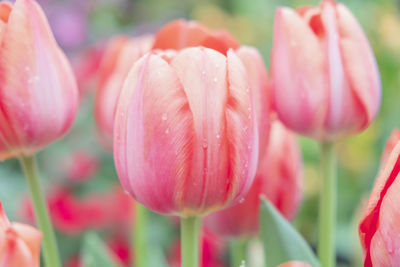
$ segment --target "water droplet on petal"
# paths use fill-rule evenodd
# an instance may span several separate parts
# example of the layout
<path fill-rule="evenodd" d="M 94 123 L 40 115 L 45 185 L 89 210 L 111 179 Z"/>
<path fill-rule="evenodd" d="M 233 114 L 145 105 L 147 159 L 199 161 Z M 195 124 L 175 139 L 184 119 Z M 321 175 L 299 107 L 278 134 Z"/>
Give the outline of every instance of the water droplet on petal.
<path fill-rule="evenodd" d="M 240 205 L 241 204 L 246 200 L 243 198 L 241 198 L 239 201 Z"/>
<path fill-rule="evenodd" d="M 221 136 L 219 135 L 221 134 L 217 134 L 216 137 L 218 139 L 220 139 Z"/>
<path fill-rule="evenodd" d="M 204 70 L 200 73 L 204 76 L 206 75 L 206 71 Z"/>
<path fill-rule="evenodd" d="M 206 139 L 204 139 L 202 145 L 203 149 L 207 149 L 208 147 L 208 143 Z"/>
<path fill-rule="evenodd" d="M 169 134 L 169 129 L 168 127 L 165 131 L 166 134 Z"/>
<path fill-rule="evenodd" d="M 165 121 L 168 119 L 167 113 L 163 113 L 162 116 L 162 120 Z"/>
<path fill-rule="evenodd" d="M 213 79 L 214 83 L 217 83 L 218 81 L 218 79 L 216 77 Z"/>

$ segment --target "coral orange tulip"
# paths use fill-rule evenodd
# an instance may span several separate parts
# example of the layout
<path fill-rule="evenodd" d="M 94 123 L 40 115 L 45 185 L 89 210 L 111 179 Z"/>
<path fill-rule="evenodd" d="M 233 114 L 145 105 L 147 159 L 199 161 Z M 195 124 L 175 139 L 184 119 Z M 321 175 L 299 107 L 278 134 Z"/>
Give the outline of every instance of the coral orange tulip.
<path fill-rule="evenodd" d="M 378 266 L 382 267 L 397 266 L 400 261 L 400 238 L 399 234 L 400 228 L 398 219 L 400 215 L 400 211 L 399 207 L 400 203 L 399 199 L 400 181 L 399 177 L 400 167 L 400 143 L 398 140 L 395 146 L 391 143 L 393 139 L 390 139 L 386 147 L 394 147 L 388 157 L 384 162 L 370 196 L 362 219 L 359 226 L 359 234 L 364 254 L 364 267 Z"/>
<path fill-rule="evenodd" d="M 206 225 L 219 234 L 234 237 L 247 236 L 257 234 L 259 217 L 260 197 L 264 196 L 270 200 L 287 219 L 293 219 L 301 201 L 302 163 L 300 149 L 294 135 L 289 131 L 279 122 L 275 121 L 272 125 L 269 145 L 266 149 L 265 155 L 261 158 L 255 180 L 249 192 L 240 203 L 226 209 L 210 214 L 206 219 Z"/>
<path fill-rule="evenodd" d="M 32 226 L 14 222 L 10 223 L 3 209 L 1 202 L 0 203 L 0 266 L 15 267 L 29 266 L 36 267 L 40 267 L 40 245 L 42 237 L 42 234 Z"/>
<path fill-rule="evenodd" d="M 224 207 L 241 199 L 248 191 L 253 181 L 256 169 L 258 156 L 258 129 L 251 87 L 245 67 L 240 59 L 233 50 L 228 50 L 226 56 L 214 50 L 201 47 L 194 47 L 181 50 L 165 56 L 153 53 L 145 56 L 134 65 L 125 82 L 118 103 L 114 129 L 114 159 L 119 177 L 124 187 L 135 199 L 156 212 L 186 216 L 201 215 Z"/>
<path fill-rule="evenodd" d="M 117 100 L 119 96 L 124 80 L 130 69 L 137 60 L 146 53 L 149 52 L 153 43 L 153 36 L 145 36 L 131 39 L 125 36 L 118 36 L 111 40 L 107 47 L 104 57 L 102 60 L 99 72 L 98 85 L 96 92 L 95 107 L 95 118 L 100 135 L 101 140 L 104 146 L 111 149 L 112 145 L 112 137 L 114 122 L 114 118 Z"/>
<path fill-rule="evenodd" d="M 62 136 L 67 132 L 73 121 L 77 109 L 78 93 L 76 82 L 71 68 L 65 56 L 58 46 L 54 39 L 43 11 L 34 0 L 18 0 L 13 4 L 6 2 L 0 2 L 0 40 L 1 44 L 0 59 L 0 159 L 6 159 L 12 157 L 30 156 Z"/>
<path fill-rule="evenodd" d="M 278 8 L 275 19 L 273 47 L 271 58 L 271 76 L 273 87 L 274 104 L 280 120 L 289 128 L 303 135 L 323 141 L 332 141 L 361 132 L 373 121 L 379 109 L 381 96 L 381 86 L 379 74 L 375 58 L 368 41 L 360 25 L 352 14 L 343 4 L 330 0 L 321 1 L 320 7 L 306 7 L 295 11 L 289 8 Z"/>

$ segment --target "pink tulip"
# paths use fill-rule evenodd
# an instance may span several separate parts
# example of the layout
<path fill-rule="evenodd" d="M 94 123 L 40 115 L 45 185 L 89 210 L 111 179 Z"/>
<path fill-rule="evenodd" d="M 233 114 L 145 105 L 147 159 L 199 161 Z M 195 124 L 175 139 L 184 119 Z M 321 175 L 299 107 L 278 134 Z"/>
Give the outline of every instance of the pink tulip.
<path fill-rule="evenodd" d="M 36 267 L 40 267 L 40 247 L 42 236 L 41 232 L 31 226 L 19 223 L 10 223 L 3 209 L 1 202 L 0 203 L 0 266 L 15 267 L 20 267 L 25 266 Z"/>
<path fill-rule="evenodd" d="M 291 261 L 289 262 L 288 262 L 281 264 L 278 266 L 276 267 L 311 267 L 311 265 L 305 262 L 299 261 Z"/>
<path fill-rule="evenodd" d="M 273 87 L 274 104 L 280 119 L 289 128 L 301 134 L 324 141 L 336 140 L 343 137 L 361 132 L 372 122 L 378 112 L 381 96 L 381 87 L 379 74 L 376 62 L 368 41 L 359 24 L 352 14 L 343 4 L 330 0 L 321 1 L 320 7 L 307 7 L 295 11 L 288 8 L 279 8 L 276 14 L 274 28 L 274 37 L 271 61 L 271 75 Z"/>
<path fill-rule="evenodd" d="M 56 43 L 48 25 L 46 18 L 38 4 L 32 0 L 17 0 L 13 5 L 7 2 L 0 2 L 0 40 L 1 44 L 0 57 L 0 157 L 3 160 L 12 157 L 29 156 L 34 154 L 39 150 L 63 136 L 71 126 L 77 109 L 78 93 L 76 82 L 71 68 L 65 56 Z"/>
<path fill-rule="evenodd" d="M 225 55 L 229 49 L 233 49 L 242 61 L 246 69 L 255 100 L 254 105 L 258 121 L 259 137 L 260 147 L 265 147 L 267 143 L 270 123 L 270 113 L 271 105 L 270 86 L 262 56 L 257 49 L 247 46 L 241 46 L 237 40 L 228 32 L 224 30 L 210 30 L 203 25 L 194 21 L 175 20 L 161 28 L 155 36 L 153 50 L 179 50 L 190 47 L 203 46 L 217 51 Z M 262 150 L 260 150 L 260 156 L 262 156 Z"/>
<path fill-rule="evenodd" d="M 400 226 L 398 218 L 400 217 L 400 203 L 399 199 L 400 185 L 399 173 L 400 171 L 400 142 L 398 141 L 394 147 L 390 139 L 386 147 L 393 147 L 389 156 L 384 162 L 370 196 L 363 217 L 360 222 L 359 229 L 359 234 L 364 255 L 364 267 L 370 267 L 375 266 L 384 267 L 397 266 L 400 261 Z"/>
<path fill-rule="evenodd" d="M 137 60 L 146 53 L 149 52 L 153 43 L 153 36 L 145 36 L 131 39 L 125 36 L 118 36 L 111 40 L 107 47 L 105 54 L 102 60 L 99 72 L 99 80 L 96 92 L 95 107 L 95 117 L 102 142 L 106 148 L 112 149 L 112 137 L 114 122 L 114 117 L 116 108 L 116 104 L 124 81 L 130 69 Z"/>
<path fill-rule="evenodd" d="M 259 217 L 260 197 L 263 196 L 269 199 L 288 220 L 293 219 L 298 209 L 301 199 L 302 193 L 301 189 L 302 175 L 302 160 L 299 146 L 294 135 L 283 127 L 277 120 L 272 125 L 269 145 L 266 150 L 264 155 L 260 162 L 255 180 L 249 192 L 239 204 L 218 212 L 213 213 L 205 218 L 206 226 L 221 235 L 235 237 L 252 235 L 257 234 Z"/>
<path fill-rule="evenodd" d="M 156 212 L 187 216 L 203 214 L 222 208 L 239 200 L 247 193 L 253 181 L 257 165 L 258 151 L 258 141 L 257 122 L 249 79 L 244 65 L 234 51 L 229 49 L 226 56 L 214 50 L 201 47 L 194 47 L 181 50 L 164 56 L 153 53 L 145 56 L 134 65 L 126 79 L 118 103 L 114 131 L 114 159 L 119 177 L 124 187 L 135 199 Z"/>

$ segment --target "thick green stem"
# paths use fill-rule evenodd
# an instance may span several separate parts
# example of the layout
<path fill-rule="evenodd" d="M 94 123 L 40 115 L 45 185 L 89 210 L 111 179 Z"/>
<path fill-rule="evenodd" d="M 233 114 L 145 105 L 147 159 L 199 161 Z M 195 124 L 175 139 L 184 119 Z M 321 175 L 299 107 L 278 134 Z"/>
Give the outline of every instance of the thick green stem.
<path fill-rule="evenodd" d="M 30 192 L 35 214 L 35 216 L 38 226 L 41 231 L 43 235 L 42 243 L 43 247 L 43 255 L 45 263 L 47 267 L 61 267 L 60 259 L 59 255 L 55 236 L 49 216 L 44 196 L 41 190 L 39 180 L 39 173 L 34 155 L 30 157 L 21 157 L 20 162 L 25 175 L 26 179 Z"/>
<path fill-rule="evenodd" d="M 148 267 L 148 256 L 149 258 L 148 249 L 148 224 L 147 215 L 148 211 L 144 206 L 136 202 L 135 218 L 134 225 L 134 230 L 132 236 L 132 255 L 134 255 L 134 261 L 132 261 L 132 266 L 137 267 Z"/>
<path fill-rule="evenodd" d="M 201 221 L 201 217 L 190 217 L 186 218 L 181 218 L 181 267 L 199 267 L 199 232 Z"/>
<path fill-rule="evenodd" d="M 243 262 L 246 262 L 247 258 L 247 244 L 246 240 L 242 239 L 235 239 L 231 240 L 229 245 L 230 261 L 230 266 L 235 267 L 241 267 Z"/>
<path fill-rule="evenodd" d="M 319 214 L 319 232 L 318 253 L 321 264 L 324 267 L 331 267 L 335 266 L 335 239 L 336 217 L 337 186 L 336 161 L 334 149 L 334 144 L 329 142 L 321 143 L 321 164 L 322 176 L 321 182 Z"/>

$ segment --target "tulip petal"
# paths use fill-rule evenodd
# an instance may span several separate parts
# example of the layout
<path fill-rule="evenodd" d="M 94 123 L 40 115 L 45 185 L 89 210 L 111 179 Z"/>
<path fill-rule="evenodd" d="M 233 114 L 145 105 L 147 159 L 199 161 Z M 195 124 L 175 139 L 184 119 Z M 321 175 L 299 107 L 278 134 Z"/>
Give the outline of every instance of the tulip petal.
<path fill-rule="evenodd" d="M 33 227 L 29 225 L 13 222 L 15 223 L 11 223 L 11 226 L 15 231 L 20 239 L 23 240 L 26 245 L 30 251 L 30 255 L 31 254 L 33 258 L 33 262 L 40 262 L 40 250 L 42 237 L 42 233 L 40 231 Z"/>
<path fill-rule="evenodd" d="M 344 67 L 349 83 L 354 95 L 360 102 L 361 107 L 364 113 L 365 119 L 359 129 L 363 129 L 368 126 L 375 117 L 379 109 L 381 98 L 381 85 L 379 73 L 376 61 L 373 52 L 365 35 L 360 25 L 348 9 L 343 4 L 339 3 L 336 6 L 337 12 L 338 28 L 340 36 L 340 45 L 342 53 Z"/>
<path fill-rule="evenodd" d="M 228 172 L 231 183 L 227 201 L 233 204 L 243 198 L 250 188 L 254 180 L 258 162 L 259 148 L 259 140 L 257 120 L 257 116 L 254 103 L 255 101 L 248 74 L 243 64 L 240 59 L 233 50 L 229 50 L 227 54 L 228 82 L 228 96 L 226 108 L 226 130 L 228 146 L 228 153 L 230 168 Z"/>
<path fill-rule="evenodd" d="M 288 8 L 279 8 L 276 14 L 274 26 L 274 41 L 271 62 L 271 73 L 275 105 L 280 119 L 290 128 L 303 134 L 312 134 L 318 136 L 327 112 L 328 98 L 326 63 L 321 45 L 318 38 L 302 17 L 294 11 Z"/>
<path fill-rule="evenodd" d="M 220 204 L 223 203 L 226 195 L 225 188 L 227 189 L 228 169 L 226 137 L 225 107 L 227 100 L 227 80 L 226 57 L 219 53 L 213 50 L 204 48 L 189 48 L 183 50 L 172 60 L 171 65 L 176 72 L 184 88 L 193 116 L 196 137 L 193 141 L 193 156 L 191 166 L 191 173 L 186 182 L 182 185 L 186 192 L 182 199 L 187 206 L 192 206 L 202 212 L 204 208 L 213 209 L 216 203 Z M 227 177 L 226 179 L 220 179 L 220 177 Z"/>
<path fill-rule="evenodd" d="M 381 170 L 371 194 L 362 219 L 359 226 L 359 233 L 364 253 L 364 266 L 369 267 L 374 266 L 372 260 L 374 260 L 372 254 L 375 252 L 371 250 L 377 247 L 372 245 L 382 238 L 379 234 L 381 227 L 381 223 L 386 224 L 381 220 L 380 216 L 388 216 L 382 211 L 387 209 L 383 206 L 383 201 L 385 201 L 385 205 L 389 205 L 389 210 L 392 204 L 398 205 L 389 196 L 387 201 L 385 199 L 390 192 L 391 185 L 396 187 L 400 186 L 399 179 L 395 179 L 399 176 L 400 168 L 400 143 L 397 143 L 386 163 L 385 167 Z M 381 261 L 386 257 L 381 255 L 376 258 Z M 378 235 L 373 242 L 374 237 L 378 231 Z M 382 229 L 387 229 L 386 226 Z M 392 222 L 390 219 L 389 224 Z"/>
<path fill-rule="evenodd" d="M 269 81 L 267 75 L 267 71 L 265 67 L 263 59 L 261 55 L 258 50 L 252 47 L 242 46 L 235 51 L 237 55 L 242 61 L 244 65 L 249 76 L 254 97 L 255 101 L 254 103 L 258 122 L 260 146 L 260 159 L 267 145 L 269 136 L 270 121 L 271 103 L 271 94 L 269 86 Z"/>
<path fill-rule="evenodd" d="M 186 180 L 189 175 L 190 165 L 186 162 L 192 159 L 194 134 L 193 120 L 185 92 L 174 70 L 161 58 L 155 55 L 146 55 L 134 65 L 127 77 L 120 95 L 115 119 L 114 136 L 114 159 L 118 174 L 123 185 L 137 200 L 153 210 L 162 213 L 178 213 L 182 195 L 182 191 L 179 184 Z"/>
<path fill-rule="evenodd" d="M 2 48 L 0 52 L 0 100 L 1 143 L 0 148 L 8 147 L 17 150 L 10 154 L 20 155 L 19 150 L 23 150 L 23 154 L 29 155 L 63 135 L 71 126 L 77 108 L 78 92 L 72 70 L 65 56 L 55 42 L 44 14 L 36 2 L 29 0 L 17 0 L 14 5 L 2 37 Z M 5 154 L 3 150 L 0 154 Z"/>

